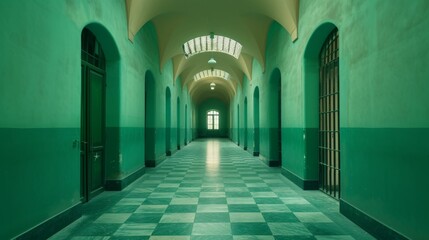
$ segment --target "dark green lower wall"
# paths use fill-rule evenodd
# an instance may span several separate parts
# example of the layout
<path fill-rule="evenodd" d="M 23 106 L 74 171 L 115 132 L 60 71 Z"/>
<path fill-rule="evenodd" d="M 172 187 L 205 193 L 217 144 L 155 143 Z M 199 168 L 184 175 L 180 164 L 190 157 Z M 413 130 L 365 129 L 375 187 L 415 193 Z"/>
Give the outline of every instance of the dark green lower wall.
<path fill-rule="evenodd" d="M 121 178 L 121 165 L 119 157 L 120 153 L 120 148 L 119 150 L 120 145 L 121 129 L 118 127 L 106 127 L 105 134 L 105 162 L 110 164 L 106 164 L 106 179 L 115 180 Z"/>
<path fill-rule="evenodd" d="M 282 143 L 280 138 L 281 134 L 281 129 L 275 128 L 260 128 L 260 148 L 259 155 L 261 160 L 265 163 L 270 166 L 281 166 L 283 158 L 282 159 L 281 147 Z"/>
<path fill-rule="evenodd" d="M 144 143 L 145 135 L 145 128 L 129 127 L 122 127 L 120 133 L 121 131 L 121 156 L 122 160 L 121 171 L 121 175 L 127 176 L 127 175 L 131 174 L 141 168 L 145 166 L 145 141 Z"/>
<path fill-rule="evenodd" d="M 282 128 L 282 173 L 288 178 L 301 188 L 307 190 L 318 189 L 318 145 L 318 129 L 314 128 Z"/>
<path fill-rule="evenodd" d="M 405 236 L 412 239 L 425 239 L 428 233 L 425 226 L 429 221 L 429 204 L 428 177 L 429 165 L 429 129 L 415 128 L 408 129 L 392 128 L 388 129 L 384 128 L 342 128 L 340 133 L 341 151 L 341 198 L 345 209 L 344 214 L 354 220 L 356 214 L 373 220 L 381 225 L 378 229 L 383 229 L 382 234 L 390 229 L 394 232 L 383 236 L 396 236 L 395 232 L 400 236 Z M 283 128 L 282 133 L 282 173 L 303 189 L 318 189 L 318 128 Z M 260 142 L 261 158 L 270 159 L 271 149 L 269 144 L 275 140 L 270 138 L 270 129 L 261 129 Z M 253 140 L 248 144 L 253 146 Z"/>
<path fill-rule="evenodd" d="M 82 216 L 82 204 L 78 203 L 70 208 L 56 215 L 25 232 L 21 234 L 14 239 L 19 240 L 26 240 L 43 239 L 47 239 L 62 229 L 66 227 L 76 220 Z"/>
<path fill-rule="evenodd" d="M 305 170 L 305 157 L 304 159 L 305 152 L 303 134 L 303 128 L 282 128 L 282 167 L 302 180 L 306 179 Z"/>
<path fill-rule="evenodd" d="M 8 129 L 2 128 L 0 132 L 0 152 L 1 156 L 0 167 L 0 181 L 2 192 L 0 200 L 0 221 L 2 225 L 0 229 L 0 239 L 9 239 L 17 236 L 56 215 L 74 206 L 80 202 L 80 154 L 77 143 L 72 142 L 80 139 L 80 128 Z"/>
<path fill-rule="evenodd" d="M 106 157 L 108 158 L 106 162 L 106 167 L 109 173 L 106 177 L 106 184 L 105 186 L 107 190 L 121 190 L 137 179 L 139 177 L 143 175 L 145 171 L 145 148 L 144 144 L 145 136 L 145 132 L 144 128 L 130 127 L 124 127 L 120 128 L 108 128 L 107 131 L 111 134 L 107 134 L 106 142 L 114 142 L 107 137 L 112 136 L 116 136 L 116 132 L 120 137 L 120 147 L 121 151 L 119 151 L 119 144 L 115 146 L 109 146 L 106 149 Z M 112 151 L 112 149 L 118 149 L 117 151 Z"/>
<path fill-rule="evenodd" d="M 426 239 L 428 235 L 427 224 L 429 220 L 429 181 L 428 177 L 429 165 L 429 128 L 413 128 L 409 129 L 391 128 L 341 128 L 341 195 L 343 200 L 353 207 L 399 233 L 412 239 Z"/>
<path fill-rule="evenodd" d="M 393 229 L 392 229 L 375 219 L 358 209 L 349 204 L 341 198 L 340 201 L 340 212 L 358 225 L 366 231 L 378 239 L 406 240 L 410 239 L 402 235 Z M 426 239 L 425 237 L 420 239 Z"/>
<path fill-rule="evenodd" d="M 161 128 L 146 128 L 145 131 L 146 136 L 145 139 L 145 146 L 144 144 L 145 152 L 145 166 L 150 167 L 154 167 L 158 165 L 163 161 L 165 160 L 166 156 L 166 152 L 165 129 Z"/>

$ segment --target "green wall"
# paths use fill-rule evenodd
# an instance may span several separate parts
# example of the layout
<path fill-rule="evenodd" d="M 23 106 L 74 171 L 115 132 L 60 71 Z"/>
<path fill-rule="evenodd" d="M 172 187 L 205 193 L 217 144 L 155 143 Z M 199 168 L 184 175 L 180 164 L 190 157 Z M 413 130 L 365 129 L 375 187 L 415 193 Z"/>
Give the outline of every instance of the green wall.
<path fill-rule="evenodd" d="M 340 38 L 340 131 L 341 157 L 341 205 L 348 205 L 406 237 L 413 239 L 424 239 L 429 234 L 425 226 L 429 219 L 428 194 L 425 175 L 429 165 L 429 142 L 424 139 L 429 129 L 429 109 L 427 105 L 429 84 L 427 80 L 429 53 L 426 46 L 429 41 L 429 21 L 426 16 L 429 3 L 423 0 L 409 2 L 403 1 L 340 1 L 324 0 L 320 1 L 302 0 L 300 4 L 298 40 L 292 43 L 287 33 L 278 23 L 273 23 L 268 33 L 265 70 L 256 61 L 253 65 L 251 87 L 244 87 L 244 94 L 235 96 L 233 103 L 242 103 L 245 95 L 251 104 L 255 87 L 260 87 L 261 111 L 261 155 L 268 154 L 272 140 L 263 129 L 270 126 L 268 119 L 263 117 L 269 115 L 268 104 L 270 100 L 269 87 L 270 76 L 275 68 L 280 70 L 282 82 L 282 168 L 293 179 L 299 183 L 317 181 L 318 107 L 318 71 L 317 56 L 325 37 L 333 27 L 338 27 Z M 251 126 L 254 121 L 252 111 L 246 116 Z M 233 121 L 232 129 L 237 128 L 237 122 Z M 232 108 L 232 116 L 236 114 Z"/>
<path fill-rule="evenodd" d="M 173 80 L 172 61 L 160 67 L 156 32 L 152 23 L 146 24 L 131 43 L 127 37 L 125 1 L 87 1 L 1 1 L 0 6 L 0 43 L 2 50 L 0 57 L 0 154 L 0 183 L 5 195 L 0 201 L 0 221 L 9 223 L 0 229 L 0 239 L 10 239 L 80 203 L 80 156 L 77 142 L 80 138 L 80 103 L 81 99 L 80 38 L 82 29 L 87 25 L 99 38 L 107 57 L 106 144 L 107 180 L 121 180 L 145 167 L 145 116 L 144 107 L 145 75 L 147 71 L 152 72 L 155 82 L 156 109 L 152 128 L 154 135 L 153 156 L 161 162 L 166 153 L 165 89 L 171 89 L 171 153 L 177 149 L 178 142 L 182 146 L 203 133 L 205 111 L 218 105 L 226 116 L 221 127 L 232 140 L 244 147 L 244 119 L 247 118 L 248 152 L 254 151 L 254 91 L 258 87 L 260 99 L 260 147 L 261 159 L 272 160 L 274 139 L 270 134 L 273 124 L 270 112 L 270 80 L 274 71 L 279 71 L 281 78 L 282 169 L 298 182 L 317 181 L 317 60 L 318 50 L 329 29 L 338 26 L 340 38 L 340 86 L 341 204 L 347 204 L 410 239 L 424 239 L 428 234 L 426 227 L 429 211 L 426 172 L 429 167 L 429 143 L 424 136 L 429 132 L 428 81 L 429 73 L 427 43 L 429 39 L 427 11 L 429 4 L 426 0 L 402 1 L 300 0 L 298 39 L 292 43 L 287 32 L 275 21 L 267 32 L 266 64 L 254 61 L 252 67 L 252 79 L 245 78 L 230 103 L 210 102 L 200 105 L 193 103 L 180 79 Z M 247 116 L 244 115 L 244 100 L 247 96 Z M 180 99 L 180 112 L 177 111 L 177 99 Z"/>
<path fill-rule="evenodd" d="M 0 43 L 2 47 L 0 59 L 0 133 L 0 183 L 3 193 L 0 202 L 0 220 L 3 224 L 0 230 L 0 239 L 9 239 L 29 229 L 51 217 L 79 203 L 80 199 L 80 150 L 72 143 L 80 138 L 80 30 L 74 34 L 76 27 L 70 19 L 64 19 L 63 12 L 58 12 L 57 9 L 66 9 L 63 2 L 41 2 L 1 1 L 0 6 Z M 53 34 L 56 32 L 71 32 L 71 34 Z"/>
<path fill-rule="evenodd" d="M 186 88 L 182 89 L 180 80 L 173 84 L 172 62 L 168 63 L 160 70 L 156 31 L 152 23 L 147 23 L 136 36 L 134 42 L 128 41 L 125 1 L 1 1 L 0 6 L 0 44 L 2 48 L 0 59 L 0 150 L 2 157 L 0 163 L 0 183 L 5 195 L 0 200 L 0 220 L 5 224 L 0 229 L 0 239 L 9 239 L 19 235 L 28 230 L 80 203 L 80 152 L 78 142 L 80 138 L 81 90 L 80 44 L 81 32 L 84 27 L 88 27 L 98 38 L 106 55 L 106 180 L 122 180 L 145 167 L 145 115 L 144 108 L 145 74 L 148 70 L 154 73 L 157 102 L 165 109 L 165 88 L 169 87 L 172 93 L 171 147 L 177 148 L 177 128 L 184 129 L 184 120 L 177 127 L 177 96 L 184 110 L 187 104 L 189 115 L 193 110 Z M 165 156 L 165 113 L 156 112 L 156 156 Z M 188 143 L 191 139 L 191 128 L 188 127 Z M 188 115 L 188 125 L 193 124 Z M 181 113 L 183 120 L 185 115 Z"/>

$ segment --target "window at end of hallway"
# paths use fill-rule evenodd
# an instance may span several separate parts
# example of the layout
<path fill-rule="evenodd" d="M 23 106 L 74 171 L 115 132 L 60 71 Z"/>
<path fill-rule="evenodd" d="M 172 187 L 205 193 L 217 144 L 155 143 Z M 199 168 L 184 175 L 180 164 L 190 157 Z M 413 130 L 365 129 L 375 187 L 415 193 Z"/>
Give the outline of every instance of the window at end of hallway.
<path fill-rule="evenodd" d="M 212 110 L 207 112 L 207 129 L 210 130 L 218 130 L 219 128 L 219 112 Z"/>

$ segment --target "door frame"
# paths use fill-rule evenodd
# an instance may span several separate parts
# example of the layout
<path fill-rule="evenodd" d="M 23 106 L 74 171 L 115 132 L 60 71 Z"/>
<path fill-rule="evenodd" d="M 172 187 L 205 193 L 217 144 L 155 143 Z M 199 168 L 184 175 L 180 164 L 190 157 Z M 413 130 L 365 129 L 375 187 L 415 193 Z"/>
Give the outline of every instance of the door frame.
<path fill-rule="evenodd" d="M 106 178 L 105 163 L 105 149 L 106 139 L 105 135 L 106 127 L 106 113 L 105 109 L 106 103 L 106 97 L 105 82 L 106 84 L 105 70 L 96 67 L 86 62 L 82 61 L 82 82 L 81 123 L 81 190 L 81 201 L 86 202 L 100 193 L 104 191 L 104 187 Z M 102 97 L 101 102 L 102 114 L 101 118 L 102 130 L 101 134 L 102 142 L 102 148 L 101 178 L 103 183 L 100 188 L 94 190 L 90 189 L 92 185 L 93 167 L 91 163 L 93 150 L 92 149 L 92 140 L 90 124 L 91 119 L 89 106 L 91 97 L 90 93 L 91 83 L 89 75 L 92 71 L 99 74 L 102 76 Z"/>

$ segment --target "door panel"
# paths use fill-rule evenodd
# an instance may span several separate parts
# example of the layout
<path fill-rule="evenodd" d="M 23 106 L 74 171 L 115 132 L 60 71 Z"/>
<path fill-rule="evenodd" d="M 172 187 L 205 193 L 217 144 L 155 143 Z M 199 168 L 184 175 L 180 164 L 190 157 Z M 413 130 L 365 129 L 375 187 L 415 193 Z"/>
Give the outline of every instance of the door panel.
<path fill-rule="evenodd" d="M 89 144 L 90 152 L 88 161 L 90 172 L 90 178 L 91 180 L 90 185 L 91 195 L 98 194 L 95 192 L 102 188 L 104 184 L 104 110 L 104 77 L 102 74 L 90 69 L 88 78 L 89 88 L 88 104 L 89 112 L 89 140 L 90 138 Z"/>
<path fill-rule="evenodd" d="M 105 126 L 104 121 L 105 103 L 104 96 L 105 92 L 104 90 L 105 82 L 104 73 L 98 69 L 94 68 L 90 65 L 82 64 L 82 101 L 81 140 L 81 200 L 85 202 L 99 193 L 103 190 L 104 182 L 104 132 Z"/>

